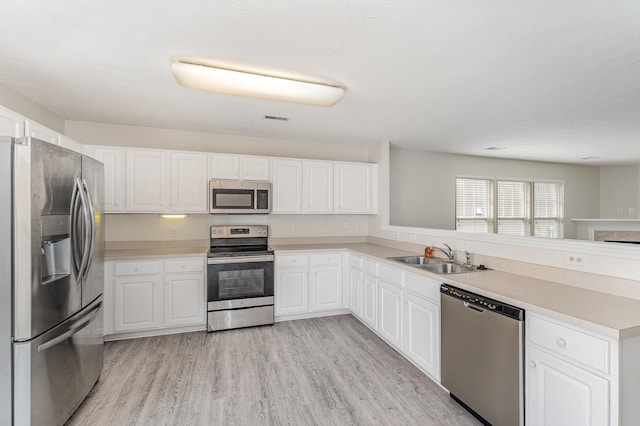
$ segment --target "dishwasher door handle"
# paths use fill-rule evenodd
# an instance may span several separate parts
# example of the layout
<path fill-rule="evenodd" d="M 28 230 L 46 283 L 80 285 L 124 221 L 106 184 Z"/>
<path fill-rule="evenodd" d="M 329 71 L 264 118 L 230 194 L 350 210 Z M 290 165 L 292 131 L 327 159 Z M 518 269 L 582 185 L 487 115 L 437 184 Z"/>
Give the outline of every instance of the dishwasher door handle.
<path fill-rule="evenodd" d="M 467 308 L 474 310 L 478 312 L 484 312 L 484 309 L 479 308 L 465 301 L 464 303 L 463 301 L 464 306 Z"/>

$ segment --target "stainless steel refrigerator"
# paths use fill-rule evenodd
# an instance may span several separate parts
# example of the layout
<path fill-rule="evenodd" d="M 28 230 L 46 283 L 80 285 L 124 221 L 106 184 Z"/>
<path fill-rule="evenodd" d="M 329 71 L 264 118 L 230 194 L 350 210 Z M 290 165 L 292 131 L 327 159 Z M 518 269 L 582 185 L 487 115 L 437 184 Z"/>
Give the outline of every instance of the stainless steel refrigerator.
<path fill-rule="evenodd" d="M 79 406 L 100 376 L 103 363 L 103 338 L 104 232 L 102 206 L 104 176 L 102 164 L 88 157 L 36 139 L 0 137 L 0 425 L 62 425 Z"/>

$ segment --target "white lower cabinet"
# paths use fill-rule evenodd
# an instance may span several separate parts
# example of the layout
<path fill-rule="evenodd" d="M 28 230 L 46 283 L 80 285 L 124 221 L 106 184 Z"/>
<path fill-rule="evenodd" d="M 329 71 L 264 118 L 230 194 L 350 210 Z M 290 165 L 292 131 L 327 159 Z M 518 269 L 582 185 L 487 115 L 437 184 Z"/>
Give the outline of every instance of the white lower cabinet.
<path fill-rule="evenodd" d="M 114 326 L 113 330 L 116 332 L 124 332 L 158 328 L 162 326 L 162 290 L 160 281 L 162 277 L 158 274 L 153 275 L 141 275 L 130 277 L 116 277 L 114 284 L 115 305 Z"/>
<path fill-rule="evenodd" d="M 618 378 L 613 372 L 618 371 L 617 341 L 549 319 L 533 314 L 529 314 L 526 321 L 527 351 L 525 384 L 526 424 L 531 426 L 576 425 L 595 426 L 624 424 L 618 422 L 617 397 Z"/>
<path fill-rule="evenodd" d="M 527 425 L 544 425 L 548 426 L 557 425 L 587 425 L 592 426 L 609 424 L 609 381 L 550 354 L 533 347 L 529 351 L 529 357 L 526 399 L 528 407 L 526 411 L 528 416 Z"/>
<path fill-rule="evenodd" d="M 408 358 L 432 377 L 440 382 L 440 309 L 439 302 L 437 303 L 405 290 L 404 301 L 404 320 L 403 327 L 404 331 L 403 352 Z"/>
<path fill-rule="evenodd" d="M 363 276 L 362 307 L 362 321 L 371 328 L 377 330 L 378 295 L 378 279 L 374 276 L 365 273 Z"/>
<path fill-rule="evenodd" d="M 105 263 L 105 335 L 128 333 L 135 337 L 145 335 L 164 334 L 177 327 L 189 327 L 193 329 L 205 329 L 205 318 L 206 304 L 204 258 L 198 257 L 181 259 L 126 261 L 109 261 Z"/>
<path fill-rule="evenodd" d="M 363 274 L 361 270 L 353 267 L 349 269 L 348 281 L 349 279 L 349 303 L 348 305 L 351 312 L 353 314 L 359 318 L 362 318 L 362 305 L 363 283 Z"/>
<path fill-rule="evenodd" d="M 301 268 L 297 268 L 278 269 L 276 276 L 275 299 L 275 316 L 281 315 L 305 313 L 309 311 L 308 281 L 308 267 Z"/>
<path fill-rule="evenodd" d="M 382 337 L 386 339 L 388 343 L 400 349 L 402 348 L 403 314 L 402 315 L 403 301 L 403 291 L 401 287 L 398 287 L 384 280 L 379 280 L 379 310 L 378 331 Z"/>
<path fill-rule="evenodd" d="M 311 252 L 302 254 L 276 254 L 275 314 L 278 320 L 289 315 L 296 315 L 297 318 L 310 317 L 320 314 L 343 312 L 343 266 L 342 253 L 317 253 Z"/>

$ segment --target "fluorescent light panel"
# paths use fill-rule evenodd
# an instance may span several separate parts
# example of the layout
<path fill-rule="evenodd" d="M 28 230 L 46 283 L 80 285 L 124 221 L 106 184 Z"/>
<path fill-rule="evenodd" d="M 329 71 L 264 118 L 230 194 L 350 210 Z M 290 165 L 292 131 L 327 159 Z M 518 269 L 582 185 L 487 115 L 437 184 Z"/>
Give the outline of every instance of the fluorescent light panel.
<path fill-rule="evenodd" d="M 183 86 L 194 89 L 243 96 L 323 106 L 332 106 L 344 96 L 345 90 L 341 87 L 309 82 L 294 80 L 271 76 L 233 70 L 198 64 L 183 62 L 175 62 L 170 65 L 176 81 Z"/>

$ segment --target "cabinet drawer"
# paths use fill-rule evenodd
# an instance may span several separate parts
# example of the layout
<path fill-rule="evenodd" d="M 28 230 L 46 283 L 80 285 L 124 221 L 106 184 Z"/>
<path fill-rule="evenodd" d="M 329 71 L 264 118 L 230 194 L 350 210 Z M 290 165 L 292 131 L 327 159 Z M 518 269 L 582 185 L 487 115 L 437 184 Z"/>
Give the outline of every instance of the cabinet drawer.
<path fill-rule="evenodd" d="M 555 353 L 561 355 L 595 369 L 609 375 L 610 367 L 610 345 L 608 341 L 579 330 L 562 325 L 531 315 L 527 320 L 529 323 L 529 341 Z"/>
<path fill-rule="evenodd" d="M 378 265 L 376 262 L 366 259 L 364 259 L 363 264 L 363 270 L 365 273 L 377 276 L 378 270 Z"/>
<path fill-rule="evenodd" d="M 314 254 L 310 256 L 310 266 L 327 265 L 342 265 L 342 253 L 327 253 L 325 254 Z"/>
<path fill-rule="evenodd" d="M 391 283 L 402 286 L 403 282 L 403 271 L 386 265 L 381 263 L 378 267 L 378 274 L 379 278 Z"/>
<path fill-rule="evenodd" d="M 309 265 L 308 264 L 308 255 L 278 255 L 276 258 L 277 266 L 280 267 L 305 266 Z"/>
<path fill-rule="evenodd" d="M 204 272 L 204 263 L 203 259 L 181 259 L 179 260 L 169 260 L 165 261 L 165 272 L 168 273 L 195 272 Z"/>
<path fill-rule="evenodd" d="M 410 273 L 405 273 L 405 288 L 414 293 L 427 298 L 434 302 L 439 306 L 440 304 L 440 282 L 423 277 Z"/>
<path fill-rule="evenodd" d="M 356 268 L 358 269 L 362 269 L 363 259 L 360 257 L 353 255 L 350 254 L 349 257 L 349 263 L 350 267 Z"/>
<path fill-rule="evenodd" d="M 140 262 L 117 262 L 115 265 L 115 276 L 132 275 L 156 274 L 160 273 L 160 262 L 156 261 L 144 261 Z"/>

